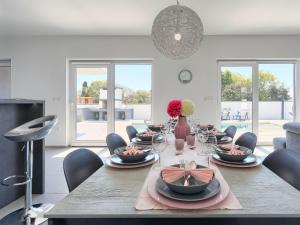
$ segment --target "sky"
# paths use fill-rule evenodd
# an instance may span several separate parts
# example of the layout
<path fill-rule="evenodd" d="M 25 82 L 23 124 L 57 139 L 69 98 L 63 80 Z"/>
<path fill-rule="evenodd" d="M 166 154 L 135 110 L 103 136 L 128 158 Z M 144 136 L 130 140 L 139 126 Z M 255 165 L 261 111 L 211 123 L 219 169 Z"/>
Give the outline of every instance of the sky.
<path fill-rule="evenodd" d="M 116 64 L 115 69 L 115 83 L 121 85 L 121 86 L 125 86 L 133 90 L 151 90 L 151 65 L 149 64 L 139 64 L 141 65 L 133 64 Z M 77 77 L 77 89 L 81 89 L 82 85 L 82 84 L 85 80 L 89 84 L 94 81 L 97 80 L 107 80 L 107 75 L 105 74 L 101 75 L 89 74 L 79 74 Z"/>
<path fill-rule="evenodd" d="M 259 70 L 264 70 L 262 71 L 270 72 L 276 76 L 279 81 L 283 82 L 285 87 L 288 87 L 290 91 L 290 95 L 293 96 L 293 92 L 294 74 L 294 64 L 259 64 Z M 244 66 L 240 67 L 223 67 L 229 69 L 234 72 L 250 77 L 252 73 L 252 68 L 248 66 Z"/>

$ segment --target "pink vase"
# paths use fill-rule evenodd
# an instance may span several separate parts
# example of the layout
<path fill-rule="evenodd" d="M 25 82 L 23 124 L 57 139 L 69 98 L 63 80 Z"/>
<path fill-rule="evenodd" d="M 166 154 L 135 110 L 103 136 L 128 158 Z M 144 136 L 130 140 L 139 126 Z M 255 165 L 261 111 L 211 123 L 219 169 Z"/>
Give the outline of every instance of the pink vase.
<path fill-rule="evenodd" d="M 175 125 L 174 130 L 174 134 L 176 139 L 182 139 L 186 140 L 186 136 L 188 136 L 190 134 L 191 130 L 189 124 L 188 125 L 186 117 L 182 116 L 179 116 L 179 118 L 176 124 Z"/>

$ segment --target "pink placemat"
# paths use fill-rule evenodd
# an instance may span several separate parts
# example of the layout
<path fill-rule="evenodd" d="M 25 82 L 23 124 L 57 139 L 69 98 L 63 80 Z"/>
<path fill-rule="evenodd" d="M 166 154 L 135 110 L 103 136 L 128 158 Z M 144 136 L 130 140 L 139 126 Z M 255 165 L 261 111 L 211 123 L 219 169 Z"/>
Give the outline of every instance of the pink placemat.
<path fill-rule="evenodd" d="M 183 203 L 178 204 L 178 201 L 171 200 L 163 201 L 158 202 L 151 197 L 148 191 L 149 182 L 153 182 L 154 178 L 159 176 L 159 170 L 155 169 L 152 167 L 149 172 L 141 190 L 138 196 L 138 198 L 135 204 L 135 208 L 138 210 L 168 209 L 180 208 L 185 209 L 190 209 L 193 203 L 186 203 L 190 206 L 186 207 L 180 207 L 180 204 L 185 204 Z M 196 210 L 201 208 L 206 209 L 242 209 L 241 204 L 229 188 L 228 184 L 215 164 L 210 166 L 215 170 L 217 177 L 221 184 L 225 190 L 228 186 L 228 191 L 224 190 L 219 194 L 224 194 L 222 201 L 216 204 L 205 204 L 210 206 L 202 208 L 199 203 L 195 203 L 197 204 Z M 174 145 L 170 144 L 161 155 L 162 155 L 161 161 L 162 167 L 173 164 L 178 163 L 181 159 L 188 160 L 193 160 L 198 159 L 197 163 L 201 163 L 198 160 L 202 160 L 197 155 L 195 150 L 185 149 L 182 155 L 175 156 L 175 150 Z M 214 198 L 220 198 L 220 196 L 216 196 L 209 201 L 214 201 Z M 168 204 L 162 204 L 161 202 L 164 202 Z M 174 204 L 173 206 L 172 201 Z"/>

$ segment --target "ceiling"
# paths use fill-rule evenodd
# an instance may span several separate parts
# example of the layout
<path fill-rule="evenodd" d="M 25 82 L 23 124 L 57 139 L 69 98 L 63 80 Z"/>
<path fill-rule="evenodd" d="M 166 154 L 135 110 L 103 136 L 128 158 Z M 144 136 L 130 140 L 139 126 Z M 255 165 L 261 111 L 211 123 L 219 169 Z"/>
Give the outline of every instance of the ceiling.
<path fill-rule="evenodd" d="M 176 0 L 0 0 L 0 35 L 150 35 L 152 23 L 159 11 L 168 6 L 176 3 Z M 181 4 L 188 6 L 195 10 L 199 15 L 203 22 L 206 35 L 228 35 L 283 34 L 300 34 L 300 0 L 180 0 Z"/>

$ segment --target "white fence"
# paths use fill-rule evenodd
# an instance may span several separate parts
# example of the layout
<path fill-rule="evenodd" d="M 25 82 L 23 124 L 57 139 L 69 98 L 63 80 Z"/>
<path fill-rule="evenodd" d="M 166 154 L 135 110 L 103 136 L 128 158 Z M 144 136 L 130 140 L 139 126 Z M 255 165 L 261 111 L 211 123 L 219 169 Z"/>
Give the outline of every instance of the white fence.
<path fill-rule="evenodd" d="M 151 104 L 145 104 L 141 105 L 126 105 L 126 107 L 124 108 L 133 109 L 133 119 L 136 120 L 150 120 L 151 118 Z"/>
<path fill-rule="evenodd" d="M 119 111 L 122 111 L 122 109 L 130 110 L 130 113 L 132 110 L 132 119 L 137 120 L 150 120 L 151 118 L 151 104 L 142 104 L 138 105 L 124 105 L 116 107 Z M 100 105 L 77 105 L 77 119 L 78 121 L 87 120 L 97 120 L 95 112 L 100 111 L 98 110 L 102 108 L 98 106 Z M 100 119 L 101 121 L 101 116 Z"/>
<path fill-rule="evenodd" d="M 281 120 L 282 118 L 282 102 L 280 101 L 275 101 L 269 102 L 263 101 L 265 102 L 259 102 L 259 119 L 262 120 Z M 243 113 L 248 112 L 248 117 L 251 118 L 252 116 L 252 102 L 235 102 L 227 101 L 221 103 L 222 112 L 229 111 L 231 116 L 235 115 L 238 111 Z M 293 102 L 289 101 L 288 102 L 284 102 L 283 107 L 284 105 L 284 118 L 285 120 L 289 120 L 293 118 Z"/>

